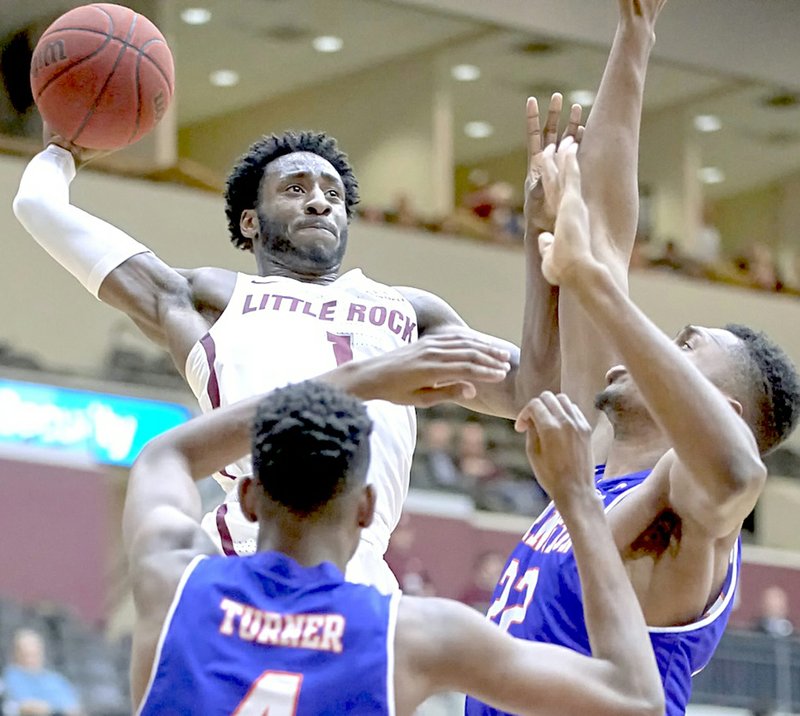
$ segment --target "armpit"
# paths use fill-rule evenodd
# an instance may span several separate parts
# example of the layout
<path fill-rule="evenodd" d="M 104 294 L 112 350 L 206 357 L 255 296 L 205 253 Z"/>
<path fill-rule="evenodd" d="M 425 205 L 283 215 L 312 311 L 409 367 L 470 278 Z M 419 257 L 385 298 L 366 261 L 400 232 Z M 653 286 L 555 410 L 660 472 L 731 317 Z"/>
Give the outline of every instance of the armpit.
<path fill-rule="evenodd" d="M 643 556 L 651 556 L 657 560 L 666 553 L 673 557 L 677 556 L 682 536 L 682 520 L 672 509 L 665 509 L 660 512 L 640 535 L 632 541 L 630 545 L 623 553 L 623 559 L 628 560 L 636 559 Z"/>

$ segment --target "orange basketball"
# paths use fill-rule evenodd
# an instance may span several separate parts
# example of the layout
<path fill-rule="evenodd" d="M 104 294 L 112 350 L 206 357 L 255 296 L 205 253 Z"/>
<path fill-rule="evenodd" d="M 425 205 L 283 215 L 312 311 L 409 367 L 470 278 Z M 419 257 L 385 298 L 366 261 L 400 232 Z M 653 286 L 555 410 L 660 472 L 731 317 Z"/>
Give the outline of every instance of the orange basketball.
<path fill-rule="evenodd" d="M 85 148 L 101 150 L 119 149 L 137 141 L 154 128 L 169 106 L 174 92 L 174 65 L 171 52 L 159 29 L 145 17 L 124 6 L 107 3 L 97 3 L 76 8 L 64 14 L 50 25 L 39 40 L 33 54 L 30 77 L 33 96 L 43 118 L 53 131 L 67 140 Z"/>

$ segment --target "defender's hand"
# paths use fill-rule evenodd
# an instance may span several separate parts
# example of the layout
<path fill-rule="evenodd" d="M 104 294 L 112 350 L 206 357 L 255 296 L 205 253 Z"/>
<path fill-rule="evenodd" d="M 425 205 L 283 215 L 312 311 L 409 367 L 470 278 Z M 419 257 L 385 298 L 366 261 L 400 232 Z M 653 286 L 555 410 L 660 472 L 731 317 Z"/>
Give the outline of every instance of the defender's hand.
<path fill-rule="evenodd" d="M 577 145 L 571 137 L 562 141 L 557 152 L 552 145 L 543 152 L 542 169 L 542 180 L 546 193 L 558 206 L 554 234 L 546 232 L 539 235 L 539 248 L 542 259 L 542 272 L 548 282 L 559 286 L 568 281 L 581 266 L 594 261 L 590 244 L 590 227 L 588 210 L 582 195 L 580 170 L 577 159 Z"/>
<path fill-rule="evenodd" d="M 353 368 L 361 372 L 355 391 L 363 399 L 382 399 L 398 404 L 426 407 L 445 402 L 472 399 L 476 394 L 475 383 L 496 383 L 504 380 L 510 368 L 508 351 L 498 348 L 485 340 L 466 331 L 454 331 L 426 336 L 408 346 L 353 364 Z"/>
<path fill-rule="evenodd" d="M 525 193 L 524 212 L 529 230 L 537 234 L 543 231 L 553 232 L 557 206 L 557 202 L 553 203 L 542 184 L 542 165 L 544 160 L 543 151 L 550 146 L 554 146 L 559 141 L 558 128 L 563 100 L 561 93 L 554 93 L 551 98 L 544 130 L 542 131 L 537 100 L 532 97 L 527 100 L 526 110 L 528 146 L 528 170 L 525 183 Z M 579 142 L 584 129 L 580 124 L 582 109 L 579 104 L 573 104 L 570 110 L 568 124 L 563 136 L 572 137 Z"/>
<path fill-rule="evenodd" d="M 620 25 L 625 28 L 647 32 L 655 42 L 655 27 L 657 19 L 667 0 L 619 0 Z"/>
<path fill-rule="evenodd" d="M 543 489 L 555 500 L 594 493 L 594 468 L 591 445 L 591 428 L 579 408 L 564 394 L 555 395 L 547 390 L 525 406 L 516 420 L 515 427 L 518 432 L 527 431 L 526 444 L 527 455 L 536 477 Z"/>

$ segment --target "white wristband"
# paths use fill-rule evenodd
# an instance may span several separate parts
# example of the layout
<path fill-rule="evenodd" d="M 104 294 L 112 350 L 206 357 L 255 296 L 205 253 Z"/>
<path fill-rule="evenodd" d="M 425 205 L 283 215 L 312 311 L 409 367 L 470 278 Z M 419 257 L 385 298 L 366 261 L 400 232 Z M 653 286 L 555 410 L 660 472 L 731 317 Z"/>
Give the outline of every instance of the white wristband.
<path fill-rule="evenodd" d="M 31 160 L 23 174 L 13 207 L 16 217 L 30 234 L 55 260 L 76 277 L 84 287 L 96 297 L 103 281 L 113 270 L 132 256 L 149 251 L 149 249 L 116 227 L 69 204 L 69 185 L 77 172 L 71 152 L 55 145 L 50 145 Z"/>

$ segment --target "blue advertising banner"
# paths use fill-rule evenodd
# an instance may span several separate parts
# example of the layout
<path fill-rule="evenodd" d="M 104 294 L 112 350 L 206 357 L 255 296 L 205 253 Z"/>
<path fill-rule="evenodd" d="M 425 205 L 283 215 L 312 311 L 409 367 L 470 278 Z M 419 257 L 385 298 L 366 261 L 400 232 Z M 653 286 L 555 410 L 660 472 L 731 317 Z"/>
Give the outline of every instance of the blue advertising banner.
<path fill-rule="evenodd" d="M 191 410 L 182 404 L 4 379 L 0 379 L 0 443 L 44 448 L 106 464 L 130 466 L 146 442 L 165 431 L 186 421 L 191 417 Z"/>

